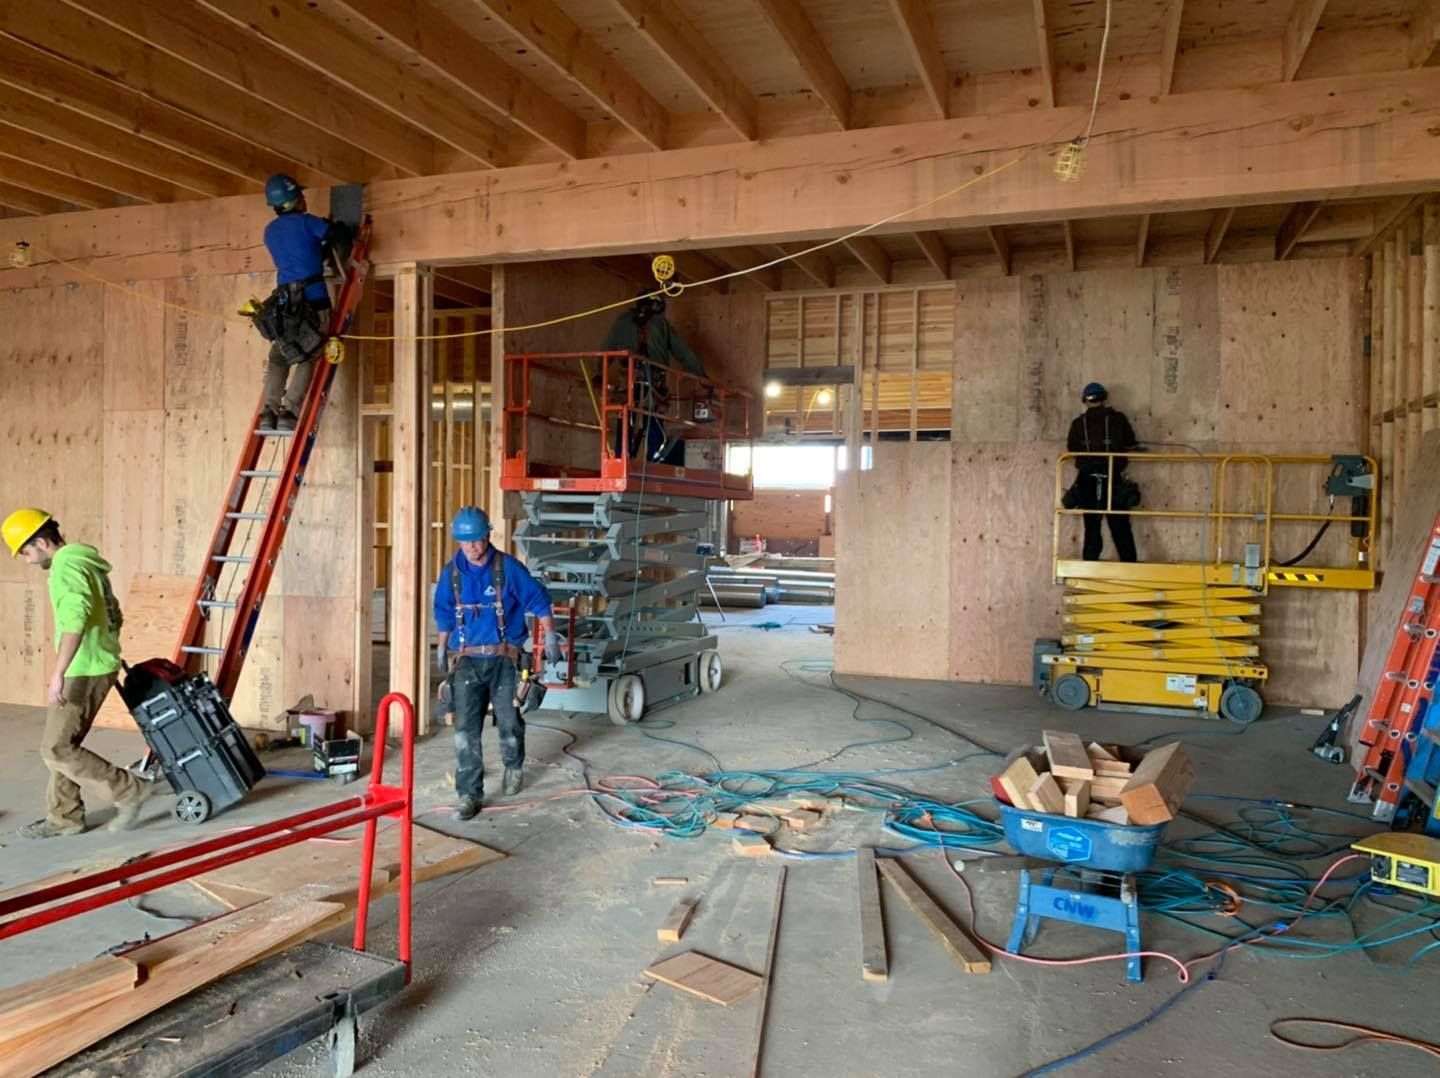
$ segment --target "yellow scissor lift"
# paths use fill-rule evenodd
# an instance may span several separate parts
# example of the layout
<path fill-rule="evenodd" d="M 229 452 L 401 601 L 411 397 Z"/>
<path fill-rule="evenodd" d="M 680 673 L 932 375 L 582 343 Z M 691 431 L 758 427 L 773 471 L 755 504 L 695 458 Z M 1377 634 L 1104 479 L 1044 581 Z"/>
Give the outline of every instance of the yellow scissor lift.
<path fill-rule="evenodd" d="M 1142 542 L 1164 547 L 1177 540 L 1201 556 L 1193 562 L 1146 562 L 1084 561 L 1062 556 L 1066 517 L 1081 517 L 1086 510 L 1064 508 L 1063 496 L 1077 456 L 1106 457 L 1113 477 L 1115 454 L 1063 454 L 1056 463 L 1053 578 L 1066 589 L 1061 637 L 1035 643 L 1034 680 L 1036 689 L 1064 709 L 1079 710 L 1088 706 L 1225 718 L 1244 724 L 1258 718 L 1263 706 L 1258 690 L 1269 674 L 1260 658 L 1261 600 L 1271 587 L 1370 590 L 1376 585 L 1369 555 L 1376 524 L 1375 465 L 1362 456 L 1267 456 L 1248 454 L 1130 453 L 1128 475 L 1164 503 L 1166 493 L 1194 487 L 1195 467 L 1203 468 L 1204 499 L 1198 508 L 1160 506 L 1100 511 L 1155 523 Z M 1347 562 L 1340 566 L 1275 563 L 1273 545 L 1277 533 L 1297 546 L 1314 533 L 1304 555 Z M 1322 537 L 1335 525 L 1345 529 L 1345 553 L 1336 560 L 1336 537 L 1321 548 Z M 1319 495 L 1328 501 L 1329 512 L 1316 512 L 1310 507 Z M 1350 499 L 1349 513 L 1335 512 L 1337 499 Z M 1107 502 L 1114 482 L 1106 482 Z"/>

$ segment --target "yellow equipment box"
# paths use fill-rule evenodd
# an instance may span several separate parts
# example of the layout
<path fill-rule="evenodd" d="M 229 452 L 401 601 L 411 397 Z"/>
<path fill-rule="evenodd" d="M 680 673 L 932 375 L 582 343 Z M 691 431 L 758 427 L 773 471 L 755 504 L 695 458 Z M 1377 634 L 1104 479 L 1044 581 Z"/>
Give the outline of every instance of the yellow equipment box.
<path fill-rule="evenodd" d="M 1440 840 L 1415 833 L 1385 832 L 1352 843 L 1352 849 L 1371 855 L 1371 877 L 1373 881 L 1431 896 L 1440 896 Z"/>

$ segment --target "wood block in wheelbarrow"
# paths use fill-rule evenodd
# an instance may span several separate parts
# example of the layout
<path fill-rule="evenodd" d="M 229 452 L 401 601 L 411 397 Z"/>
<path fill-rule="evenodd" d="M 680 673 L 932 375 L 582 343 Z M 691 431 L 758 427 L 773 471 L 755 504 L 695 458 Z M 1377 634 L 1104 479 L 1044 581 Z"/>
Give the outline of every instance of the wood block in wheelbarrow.
<path fill-rule="evenodd" d="M 1180 742 L 1174 742 L 1147 754 L 1121 792 L 1120 798 L 1132 824 L 1149 825 L 1165 822 L 1173 818 L 1194 780 L 1193 765 Z"/>

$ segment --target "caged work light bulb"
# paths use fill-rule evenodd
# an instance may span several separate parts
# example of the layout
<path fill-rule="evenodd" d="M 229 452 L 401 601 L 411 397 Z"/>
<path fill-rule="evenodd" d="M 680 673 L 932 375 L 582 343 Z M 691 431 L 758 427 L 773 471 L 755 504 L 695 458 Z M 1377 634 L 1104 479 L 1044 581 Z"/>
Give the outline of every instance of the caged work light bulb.
<path fill-rule="evenodd" d="M 1057 178 L 1065 182 L 1077 181 L 1083 170 L 1084 139 L 1077 138 L 1068 143 L 1060 152 L 1055 161 L 1054 172 Z"/>

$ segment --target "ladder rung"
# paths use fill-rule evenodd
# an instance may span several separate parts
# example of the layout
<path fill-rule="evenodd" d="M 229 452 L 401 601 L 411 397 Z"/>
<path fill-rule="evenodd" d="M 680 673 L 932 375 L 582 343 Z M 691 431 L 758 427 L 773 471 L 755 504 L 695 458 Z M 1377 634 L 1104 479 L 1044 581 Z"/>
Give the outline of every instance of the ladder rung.
<path fill-rule="evenodd" d="M 180 648 L 181 652 L 188 654 L 215 655 L 224 655 L 224 649 L 220 647 L 197 646 L 185 645 Z"/>
<path fill-rule="evenodd" d="M 235 609 L 237 606 L 237 602 L 232 600 L 222 600 L 200 599 L 197 604 L 204 609 Z"/>
<path fill-rule="evenodd" d="M 247 469 L 240 472 L 241 477 L 256 479 L 275 479 L 282 477 L 282 472 L 275 470 L 259 470 Z"/>
<path fill-rule="evenodd" d="M 252 557 L 244 555 L 212 555 L 211 560 L 217 562 L 239 564 L 251 564 L 253 560 Z"/>
<path fill-rule="evenodd" d="M 283 431 L 275 429 L 265 428 L 257 428 L 254 433 L 262 437 L 288 438 L 293 437 L 295 432 L 292 430 L 287 430 Z"/>
<path fill-rule="evenodd" d="M 225 512 L 225 518 L 240 521 L 262 521 L 267 519 L 267 514 L 255 512 Z"/>

